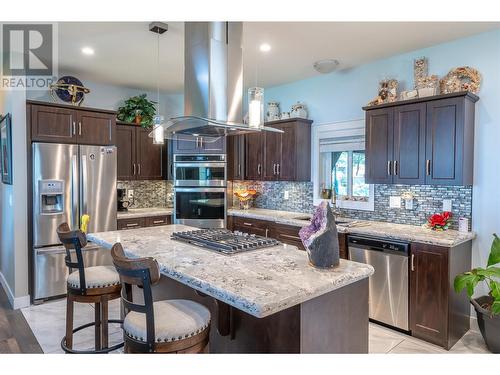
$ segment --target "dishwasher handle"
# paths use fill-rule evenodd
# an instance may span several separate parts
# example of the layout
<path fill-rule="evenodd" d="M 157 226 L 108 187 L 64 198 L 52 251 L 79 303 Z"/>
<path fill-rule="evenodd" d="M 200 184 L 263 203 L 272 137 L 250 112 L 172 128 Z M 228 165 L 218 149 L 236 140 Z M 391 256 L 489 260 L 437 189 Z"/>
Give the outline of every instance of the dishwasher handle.
<path fill-rule="evenodd" d="M 402 241 L 392 240 L 386 240 L 382 238 L 369 237 L 357 236 L 348 236 L 348 247 L 356 247 L 369 250 L 375 251 L 386 252 L 400 255 L 409 256 L 410 243 Z"/>

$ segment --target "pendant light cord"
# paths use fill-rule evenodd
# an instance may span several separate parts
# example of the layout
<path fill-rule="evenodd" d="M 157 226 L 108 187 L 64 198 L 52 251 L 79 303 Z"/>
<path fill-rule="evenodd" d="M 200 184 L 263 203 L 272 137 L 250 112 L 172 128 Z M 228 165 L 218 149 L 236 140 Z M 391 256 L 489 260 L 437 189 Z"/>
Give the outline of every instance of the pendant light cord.
<path fill-rule="evenodd" d="M 157 116 L 161 115 L 160 114 L 160 98 L 159 91 L 160 63 L 160 33 L 158 29 L 157 38 Z"/>

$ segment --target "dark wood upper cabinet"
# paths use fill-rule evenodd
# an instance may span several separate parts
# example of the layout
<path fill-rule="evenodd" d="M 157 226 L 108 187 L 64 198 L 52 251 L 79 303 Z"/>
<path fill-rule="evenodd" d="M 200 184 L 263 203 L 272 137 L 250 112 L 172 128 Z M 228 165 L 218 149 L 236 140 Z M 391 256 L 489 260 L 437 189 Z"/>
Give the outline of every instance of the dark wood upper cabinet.
<path fill-rule="evenodd" d="M 245 180 L 261 180 L 263 171 L 263 137 L 261 133 L 252 133 L 244 135 L 244 139 L 245 145 L 244 144 L 245 156 Z"/>
<path fill-rule="evenodd" d="M 468 100 L 461 97 L 456 98 L 444 99 L 427 103 L 426 157 L 427 177 L 427 182 L 431 184 L 454 185 L 473 185 L 473 156 L 474 134 L 474 101 Z"/>
<path fill-rule="evenodd" d="M 111 145 L 115 144 L 116 126 L 116 115 L 111 114 L 87 111 L 77 111 L 77 133 L 78 143 L 82 144 L 103 145 Z"/>
<path fill-rule="evenodd" d="M 76 133 L 76 113 L 73 109 L 53 107 L 52 106 L 32 105 L 31 108 L 31 137 L 33 141 L 67 143 L 76 143 L 77 138 Z"/>
<path fill-rule="evenodd" d="M 31 137 L 32 141 L 42 142 L 83 144 L 96 145 L 111 145 L 115 144 L 116 119 L 116 112 L 107 110 L 88 108 L 82 108 L 68 105 L 35 101 L 27 101 L 31 108 Z"/>
<path fill-rule="evenodd" d="M 134 162 L 136 158 L 136 127 L 129 125 L 117 125 L 116 134 L 117 160 L 117 180 L 131 180 L 135 179 L 134 166 Z"/>
<path fill-rule="evenodd" d="M 279 180 L 279 176 L 278 169 L 281 162 L 282 150 L 282 134 L 274 132 L 266 132 L 262 134 L 263 140 L 263 151 L 264 153 L 263 170 L 262 176 L 263 180 Z"/>
<path fill-rule="evenodd" d="M 366 129 L 365 140 L 366 163 L 365 182 L 373 184 L 388 184 L 392 183 L 393 153 L 393 108 L 388 109 L 377 109 L 366 112 Z"/>
<path fill-rule="evenodd" d="M 245 165 L 244 162 L 244 135 L 238 136 L 231 136 L 227 137 L 227 180 L 243 180 L 245 175 L 244 170 Z"/>
<path fill-rule="evenodd" d="M 268 132 L 249 134 L 245 135 L 245 179 L 252 180 L 285 181 L 310 181 L 311 173 L 311 127 L 312 121 L 304 119 L 288 119 L 266 123 L 267 126 L 282 130 L 284 133 Z"/>
<path fill-rule="evenodd" d="M 166 178 L 166 169 L 164 165 L 165 159 L 165 145 L 157 145 L 153 144 L 153 138 L 149 137 L 150 129 L 139 128 L 136 130 L 137 160 L 137 173 L 138 179 L 158 180 Z"/>
<path fill-rule="evenodd" d="M 117 125 L 116 137 L 117 155 L 117 180 L 158 180 L 167 178 L 167 154 L 166 145 L 157 145 L 153 144 L 153 139 L 149 137 L 150 129 L 145 129 L 139 126 L 121 123 Z"/>
<path fill-rule="evenodd" d="M 459 294 L 454 292 L 453 283 L 455 276 L 470 269 L 471 265 L 471 240 L 451 248 L 418 243 L 411 243 L 410 278 L 410 329 L 413 336 L 449 349 L 470 329 L 470 304 L 465 291 Z"/>
<path fill-rule="evenodd" d="M 366 183 L 391 184 L 471 185 L 473 181 L 474 112 L 475 102 L 480 99 L 472 93 L 461 92 L 380 105 L 373 107 L 363 107 L 366 111 Z"/>
<path fill-rule="evenodd" d="M 405 105 L 399 106 L 394 108 L 394 126 L 393 177 L 393 183 L 400 184 L 425 184 L 425 135 L 426 107 L 425 103 L 417 103 L 415 104 Z"/>

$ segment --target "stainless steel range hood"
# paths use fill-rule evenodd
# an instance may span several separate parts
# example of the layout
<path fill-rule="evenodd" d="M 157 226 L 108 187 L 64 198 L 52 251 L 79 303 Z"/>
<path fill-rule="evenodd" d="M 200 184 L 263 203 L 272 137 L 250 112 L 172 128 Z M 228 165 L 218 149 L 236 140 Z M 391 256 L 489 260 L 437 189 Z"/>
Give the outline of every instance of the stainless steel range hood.
<path fill-rule="evenodd" d="M 172 118 L 162 124 L 165 139 L 194 139 L 204 136 L 206 143 L 224 136 L 264 131 L 283 132 L 277 129 L 266 127 L 259 129 L 250 127 L 242 122 L 243 79 L 242 36 L 243 27 L 242 22 L 185 22 L 185 29 L 184 115 Z"/>

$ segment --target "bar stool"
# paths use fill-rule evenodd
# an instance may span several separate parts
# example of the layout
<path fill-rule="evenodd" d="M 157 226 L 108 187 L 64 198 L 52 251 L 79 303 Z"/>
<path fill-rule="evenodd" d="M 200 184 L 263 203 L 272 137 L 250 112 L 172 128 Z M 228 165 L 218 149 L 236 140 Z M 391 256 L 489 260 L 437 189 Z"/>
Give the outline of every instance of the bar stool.
<path fill-rule="evenodd" d="M 125 353 L 208 353 L 210 322 L 210 312 L 206 307 L 194 301 L 178 299 L 153 302 L 151 286 L 159 281 L 160 275 L 158 263 L 152 258 L 141 258 L 133 259 L 127 258 L 120 243 L 116 243 L 112 248 L 111 253 L 114 264 L 119 274 L 122 285 L 121 298 L 125 312 L 125 317 L 123 322 Z M 142 289 L 144 300 L 144 305 L 133 302 L 132 289 L 134 285 Z"/>
<path fill-rule="evenodd" d="M 122 323 L 122 320 L 108 319 L 108 301 L 119 298 L 121 287 L 118 272 L 111 266 L 84 267 L 82 248 L 86 246 L 87 242 L 85 234 L 79 230 L 71 231 L 67 223 L 62 223 L 57 229 L 57 233 L 61 242 L 65 247 L 66 251 L 65 261 L 70 273 L 67 279 L 66 333 L 61 342 L 61 348 L 67 353 L 81 354 L 100 353 L 107 353 L 123 346 L 123 342 L 108 348 L 108 323 Z M 95 350 L 73 350 L 73 334 L 89 326 L 95 326 Z M 95 321 L 73 328 L 74 302 L 95 304 Z M 76 258 L 76 262 L 72 262 L 72 249 Z"/>

